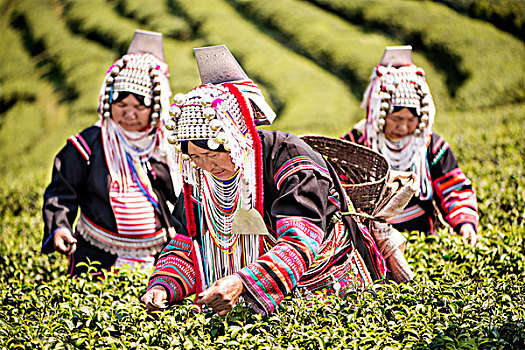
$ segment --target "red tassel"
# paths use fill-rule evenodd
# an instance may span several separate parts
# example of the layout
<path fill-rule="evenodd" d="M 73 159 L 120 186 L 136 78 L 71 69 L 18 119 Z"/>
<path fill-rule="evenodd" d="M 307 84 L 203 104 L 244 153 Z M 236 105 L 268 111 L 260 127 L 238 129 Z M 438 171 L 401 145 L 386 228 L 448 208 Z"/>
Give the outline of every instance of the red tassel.
<path fill-rule="evenodd" d="M 191 194 L 192 189 L 190 185 L 188 183 L 184 182 L 183 187 L 184 198 L 187 223 L 187 229 L 190 236 L 190 237 L 194 237 L 196 234 L 196 224 L 194 218 L 193 206 Z"/>
<path fill-rule="evenodd" d="M 255 159 L 256 187 L 256 196 L 255 207 L 264 218 L 264 209 L 263 205 L 264 197 L 263 193 L 262 156 L 262 143 L 249 110 L 246 99 L 234 83 L 222 83 L 236 98 L 239 104 L 249 132 L 252 138 L 254 147 Z M 239 83 L 237 84 L 241 85 L 244 83 Z"/>
<path fill-rule="evenodd" d="M 199 300 L 198 296 L 203 290 L 202 285 L 203 287 L 202 278 L 202 272 L 199 266 L 198 258 L 196 253 L 196 249 L 200 249 L 199 245 L 198 244 L 195 240 L 192 240 L 190 253 L 192 261 L 194 265 L 194 269 L 196 278 L 195 287 L 195 297 L 194 301 L 195 303 Z M 202 306 L 198 308 L 202 311 Z"/>

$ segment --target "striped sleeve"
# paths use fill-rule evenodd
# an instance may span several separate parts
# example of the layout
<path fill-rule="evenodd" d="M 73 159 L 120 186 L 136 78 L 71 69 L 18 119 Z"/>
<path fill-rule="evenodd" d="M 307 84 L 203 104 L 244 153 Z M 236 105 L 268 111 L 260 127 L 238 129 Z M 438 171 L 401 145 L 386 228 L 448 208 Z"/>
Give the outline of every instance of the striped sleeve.
<path fill-rule="evenodd" d="M 365 142 L 364 135 L 360 133 L 357 129 L 353 128 L 355 129 L 350 130 L 347 134 L 344 135 L 340 138 L 342 139 L 359 144 L 363 145 Z"/>
<path fill-rule="evenodd" d="M 191 237 L 180 234 L 176 234 L 169 244 L 165 247 L 160 256 L 155 269 L 150 278 L 148 286 L 148 290 L 155 286 L 161 286 L 167 291 L 168 297 L 168 303 L 183 299 L 195 292 L 196 275 L 190 253 L 191 249 Z"/>
<path fill-rule="evenodd" d="M 434 139 L 431 146 L 432 159 L 431 164 L 432 180 L 437 202 L 444 214 L 446 220 L 456 231 L 462 224 L 469 223 L 473 225 L 477 231 L 479 219 L 476 193 L 470 181 L 459 167 L 448 143 L 441 137 L 434 135 Z"/>
<path fill-rule="evenodd" d="M 289 177 L 298 172 L 306 170 L 312 170 L 319 174 L 326 179 L 331 182 L 331 178 L 328 169 L 319 165 L 315 162 L 308 156 L 297 156 L 290 159 L 282 165 L 274 175 L 274 180 L 276 188 L 280 190 L 282 185 Z"/>
<path fill-rule="evenodd" d="M 256 310 L 264 314 L 271 313 L 297 283 L 301 277 L 308 269 L 314 260 L 319 250 L 320 245 L 325 233 L 316 225 L 303 218 L 297 217 L 287 217 L 277 221 L 277 229 L 278 239 L 277 244 L 254 263 L 247 266 L 235 273 L 242 279 L 247 291 L 244 297 Z"/>
<path fill-rule="evenodd" d="M 437 195 L 440 200 L 440 205 L 446 215 L 446 219 L 451 226 L 455 228 L 464 223 L 471 223 L 477 231 L 479 218 L 478 217 L 476 193 L 471 184 L 470 181 L 460 169 L 456 168 L 434 181 L 434 187 Z"/>
<path fill-rule="evenodd" d="M 91 154 L 91 150 L 84 138 L 78 133 L 74 135 L 69 137 L 68 140 L 78 151 L 86 161 L 89 165 Z"/>

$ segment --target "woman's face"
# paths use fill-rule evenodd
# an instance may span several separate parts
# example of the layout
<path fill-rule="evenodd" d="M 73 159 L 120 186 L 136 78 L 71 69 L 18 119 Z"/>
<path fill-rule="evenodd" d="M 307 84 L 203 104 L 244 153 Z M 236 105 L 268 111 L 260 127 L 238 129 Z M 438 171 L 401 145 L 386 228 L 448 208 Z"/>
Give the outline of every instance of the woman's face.
<path fill-rule="evenodd" d="M 201 148 L 197 146 L 190 141 L 188 144 L 188 154 L 196 165 L 200 168 L 212 174 L 217 178 L 224 181 L 233 177 L 236 173 L 236 169 L 228 152 L 217 152 Z"/>
<path fill-rule="evenodd" d="M 405 108 L 393 113 L 386 116 L 385 121 L 384 132 L 387 138 L 395 140 L 400 139 L 412 134 L 416 129 L 419 123 L 419 118 L 411 113 L 409 109 L 405 107 Z"/>
<path fill-rule="evenodd" d="M 113 120 L 119 124 L 123 128 L 127 131 L 143 131 L 147 129 L 149 125 L 149 120 L 151 112 L 151 108 L 142 105 L 133 94 L 130 94 L 122 100 L 111 104 L 111 112 Z"/>

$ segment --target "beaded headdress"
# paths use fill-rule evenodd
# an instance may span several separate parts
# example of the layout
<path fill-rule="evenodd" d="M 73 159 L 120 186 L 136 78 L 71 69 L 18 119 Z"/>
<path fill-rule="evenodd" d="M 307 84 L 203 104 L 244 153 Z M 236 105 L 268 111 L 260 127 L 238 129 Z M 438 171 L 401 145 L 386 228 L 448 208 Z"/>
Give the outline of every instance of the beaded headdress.
<path fill-rule="evenodd" d="M 104 250 L 118 255 L 115 265 L 133 262 L 135 257 L 153 263 L 153 255 L 161 251 L 166 244 L 167 234 L 165 229 L 157 230 L 156 210 L 159 206 L 159 199 L 150 180 L 151 168 L 150 159 L 154 158 L 164 162 L 166 157 L 162 125 L 158 119 L 165 120 L 169 114 L 169 98 L 171 94 L 168 80 L 169 74 L 164 58 L 161 33 L 136 30 L 128 52 L 108 69 L 100 91 L 98 112 L 100 119 L 95 125 L 100 127 L 103 151 L 110 176 L 109 193 L 109 202 L 113 210 L 118 233 L 102 232 L 104 239 L 98 239 L 102 233 L 92 229 L 92 238 L 85 236 L 91 243 Z M 128 130 L 111 117 L 111 105 L 121 92 L 130 92 L 144 97 L 144 103 L 152 107 L 150 126 L 145 130 Z"/>
<path fill-rule="evenodd" d="M 275 115 L 264 99 L 258 86 L 250 80 L 225 46 L 214 46 L 194 50 L 203 84 L 186 94 L 176 94 L 170 110 L 172 119 L 166 123 L 166 128 L 173 132 L 168 137 L 168 142 L 174 145 L 184 180 L 184 195 L 187 217 L 187 225 L 190 236 L 196 236 L 196 223 L 193 214 L 192 194 L 199 197 L 199 216 L 203 220 L 201 236 L 204 269 L 199 268 L 196 286 L 197 294 L 216 280 L 234 272 L 257 259 L 262 248 L 262 237 L 246 231 L 234 232 L 234 221 L 239 212 L 263 213 L 262 150 L 262 145 L 255 126 L 259 124 L 270 124 Z M 188 155 L 182 153 L 181 141 L 204 141 L 210 150 L 219 150 L 220 146 L 227 151 L 238 171 L 230 180 L 219 180 L 211 174 L 196 167 Z M 201 251 L 196 247 L 195 254 Z"/>
<path fill-rule="evenodd" d="M 425 198 L 431 195 L 432 191 L 428 176 L 428 166 L 426 159 L 426 147 L 431 138 L 435 112 L 435 108 L 430 90 L 425 78 L 425 74 L 423 70 L 412 63 L 410 45 L 400 47 L 387 47 L 381 61 L 373 70 L 370 78 L 370 82 L 364 94 L 361 107 L 367 110 L 367 115 L 363 131 L 367 145 L 386 156 L 393 169 L 400 170 L 413 170 L 422 180 L 420 197 Z M 393 113 L 395 107 L 405 107 L 414 108 L 419 119 L 419 123 L 413 134 L 408 136 L 404 140 L 394 141 L 388 140 L 384 133 L 385 119 L 387 115 Z M 396 51 L 405 57 L 396 56 Z"/>
<path fill-rule="evenodd" d="M 160 33 L 136 30 L 127 53 L 110 66 L 101 88 L 99 104 L 99 112 L 102 118 L 111 118 L 111 102 L 118 98 L 119 92 L 130 92 L 144 97 L 144 105 L 152 107 L 151 123 L 153 126 L 158 124 L 159 119 L 166 120 L 168 116 L 169 100 L 170 95 L 168 66 L 165 62 L 162 37 Z"/>
<path fill-rule="evenodd" d="M 385 122 L 386 115 L 392 113 L 395 107 L 407 107 L 414 108 L 417 114 L 420 119 L 420 123 L 415 131 L 415 135 L 428 134 L 431 130 L 435 109 L 429 87 L 425 79 L 425 74 L 423 69 L 416 66 L 411 62 L 411 57 L 409 62 L 401 62 L 397 61 L 393 57 L 390 61 L 386 55 L 387 50 L 384 56 L 380 63 L 373 70 L 370 79 L 370 83 L 363 97 L 363 101 L 361 107 L 367 109 L 367 123 L 370 123 L 376 133 L 382 133 Z M 398 47 L 386 47 L 390 51 Z M 410 48 L 410 46 L 403 46 L 402 49 Z"/>
<path fill-rule="evenodd" d="M 180 141 L 187 141 L 206 140 L 209 149 L 216 150 L 221 145 L 228 151 L 236 167 L 242 171 L 245 182 L 252 192 L 256 192 L 256 163 L 260 157 L 256 155 L 261 150 L 255 125 L 268 124 L 275 118 L 275 114 L 265 101 L 259 87 L 248 78 L 226 47 L 222 45 L 205 48 L 196 49 L 196 55 L 203 84 L 186 94 L 178 94 L 174 96 L 174 102 L 170 108 L 171 120 L 166 123 L 166 129 L 173 131 L 168 140 L 179 154 L 182 173 L 186 182 L 192 185 L 196 185 L 197 181 L 194 169 L 195 165 L 187 155 L 181 153 Z"/>

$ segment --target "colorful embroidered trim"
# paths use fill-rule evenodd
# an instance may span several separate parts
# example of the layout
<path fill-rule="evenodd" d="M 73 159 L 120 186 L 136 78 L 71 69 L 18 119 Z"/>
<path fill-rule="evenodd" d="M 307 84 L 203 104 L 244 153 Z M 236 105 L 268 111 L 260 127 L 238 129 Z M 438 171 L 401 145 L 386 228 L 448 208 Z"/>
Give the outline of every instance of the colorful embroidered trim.
<path fill-rule="evenodd" d="M 191 238 L 180 234 L 176 234 L 169 244 L 164 249 L 160 256 L 155 269 L 150 278 L 148 286 L 148 290 L 155 286 L 162 286 L 168 291 L 168 302 L 172 302 L 176 300 L 180 300 L 195 292 L 196 276 L 194 265 L 190 256 L 191 242 Z"/>
<path fill-rule="evenodd" d="M 416 205 L 409 207 L 405 208 L 402 213 L 386 221 L 391 224 L 396 224 L 412 220 L 423 215 L 425 215 L 425 212 L 423 208 L 416 204 Z"/>
<path fill-rule="evenodd" d="M 240 82 L 238 83 L 224 83 L 224 86 L 235 96 L 240 107 L 248 129 L 253 142 L 254 155 L 255 161 L 256 193 L 255 208 L 264 218 L 264 207 L 263 205 L 264 201 L 263 182 L 262 147 L 262 143 L 256 128 L 245 97 L 236 85 L 255 85 L 251 82 Z"/>
<path fill-rule="evenodd" d="M 297 283 L 300 278 L 308 269 L 314 260 L 324 235 L 321 229 L 304 218 L 290 217 L 282 219 L 277 222 L 279 238 L 276 245 L 254 263 L 247 266 L 236 273 L 243 281 L 248 293 L 246 299 L 256 303 L 263 313 L 271 313 L 275 308 Z"/>
<path fill-rule="evenodd" d="M 157 253 L 161 250 L 165 243 L 166 232 L 164 228 L 157 231 L 151 230 L 147 232 L 142 231 L 132 228 L 125 233 L 121 232 L 116 233 L 104 229 L 90 221 L 85 215 L 81 214 L 77 224 L 77 231 L 87 240 L 92 244 L 105 251 L 115 254 L 121 253 L 126 256 L 131 257 L 142 257 Z"/>
<path fill-rule="evenodd" d="M 68 139 L 77 149 L 89 165 L 90 162 L 91 150 L 84 139 L 81 135 L 77 133 L 77 134 L 74 135 L 69 137 Z"/>
<path fill-rule="evenodd" d="M 374 266 L 377 275 L 381 277 L 382 279 L 386 278 L 387 269 L 385 257 L 381 253 L 373 237 L 369 230 L 360 220 L 356 218 L 355 221 L 357 225 L 361 231 L 365 240 L 365 243 L 371 255 L 372 260 L 374 260 Z M 362 266 L 366 269 L 364 265 Z"/>
<path fill-rule="evenodd" d="M 440 205 L 446 214 L 446 219 L 454 228 L 458 225 L 465 223 L 472 223 L 477 231 L 479 220 L 476 193 L 469 180 L 458 167 L 434 181 L 434 185 L 439 198 L 441 201 Z"/>
<path fill-rule="evenodd" d="M 316 163 L 308 157 L 304 156 L 298 156 L 289 160 L 281 166 L 274 176 L 274 181 L 276 185 L 277 189 L 279 189 L 284 181 L 290 176 L 299 171 L 304 170 L 311 170 L 315 171 L 319 173 L 324 177 L 331 181 L 331 178 L 328 169 L 322 167 Z"/>

